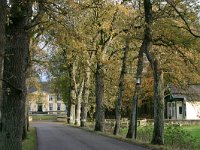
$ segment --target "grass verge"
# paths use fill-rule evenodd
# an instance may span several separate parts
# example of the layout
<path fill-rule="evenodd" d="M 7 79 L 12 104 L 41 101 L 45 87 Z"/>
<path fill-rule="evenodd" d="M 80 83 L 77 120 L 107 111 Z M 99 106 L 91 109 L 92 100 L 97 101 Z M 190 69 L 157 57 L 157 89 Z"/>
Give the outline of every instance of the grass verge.
<path fill-rule="evenodd" d="M 154 145 L 150 144 L 150 143 L 152 136 L 153 130 L 153 126 L 140 127 L 138 128 L 137 141 L 125 138 L 128 129 L 127 128 L 123 128 L 120 134 L 122 135 L 117 136 L 112 134 L 113 129 L 107 130 L 105 131 L 107 132 L 95 132 L 94 129 L 94 125 L 91 123 L 85 128 L 78 127 L 74 125 L 70 125 L 70 126 L 83 129 L 93 133 L 109 137 L 120 140 L 125 142 L 132 143 L 136 145 L 144 147 L 155 150 L 181 150 L 185 149 L 191 150 L 189 149 L 195 150 L 199 150 L 200 144 L 200 126 L 179 126 L 171 124 L 172 125 L 166 125 L 165 128 L 165 145 L 163 146 Z"/>
<path fill-rule="evenodd" d="M 166 150 L 168 149 L 163 146 L 155 145 L 153 145 L 152 144 L 145 142 L 137 141 L 130 139 L 128 139 L 121 135 L 114 135 L 110 132 L 101 132 L 95 131 L 91 128 L 86 127 L 84 128 L 74 125 L 65 124 L 68 126 L 76 128 L 79 128 L 89 132 L 91 132 L 95 134 L 104 136 L 115 139 L 125 142 L 133 144 L 139 146 L 149 149 L 154 150 Z"/>
<path fill-rule="evenodd" d="M 36 150 L 36 129 L 34 128 L 30 128 L 30 130 L 28 132 L 27 139 L 24 140 L 22 144 L 22 150 Z"/>
<path fill-rule="evenodd" d="M 200 126 L 194 125 L 196 126 L 187 126 L 183 127 L 184 129 L 185 130 L 189 132 L 194 138 L 196 138 L 200 140 Z"/>
<path fill-rule="evenodd" d="M 50 120 L 55 121 L 56 120 L 56 116 L 50 115 L 33 115 L 32 117 L 33 121 L 39 121 L 46 120 Z"/>

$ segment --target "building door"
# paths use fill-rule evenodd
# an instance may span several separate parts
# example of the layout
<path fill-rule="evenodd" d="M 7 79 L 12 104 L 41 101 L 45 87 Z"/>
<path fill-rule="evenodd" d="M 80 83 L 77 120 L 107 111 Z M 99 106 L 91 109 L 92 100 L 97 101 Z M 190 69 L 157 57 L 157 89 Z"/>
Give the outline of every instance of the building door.
<path fill-rule="evenodd" d="M 170 119 L 172 118 L 172 111 L 171 102 L 168 102 L 167 105 L 167 118 Z"/>
<path fill-rule="evenodd" d="M 168 119 L 175 119 L 176 117 L 176 115 L 175 110 L 176 110 L 175 106 L 175 102 L 168 102 L 167 106 L 168 114 L 167 115 Z"/>
<path fill-rule="evenodd" d="M 172 115 L 171 119 L 176 119 L 177 118 L 176 111 L 176 103 L 174 102 L 172 102 Z"/>
<path fill-rule="evenodd" d="M 42 103 L 39 103 L 38 106 L 38 112 L 42 112 Z"/>

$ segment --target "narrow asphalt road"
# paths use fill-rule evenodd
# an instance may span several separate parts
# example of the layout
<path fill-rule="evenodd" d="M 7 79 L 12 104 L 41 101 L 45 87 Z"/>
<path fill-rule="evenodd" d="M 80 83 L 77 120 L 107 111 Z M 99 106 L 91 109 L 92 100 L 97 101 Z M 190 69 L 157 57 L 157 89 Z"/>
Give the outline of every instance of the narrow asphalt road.
<path fill-rule="evenodd" d="M 31 124 L 34 128 L 35 126 L 37 130 L 37 139 L 38 149 L 36 150 L 147 150 L 147 149 L 124 142 L 118 140 L 88 132 L 84 130 L 67 126 L 65 126 L 59 123 L 49 122 L 36 122 Z"/>

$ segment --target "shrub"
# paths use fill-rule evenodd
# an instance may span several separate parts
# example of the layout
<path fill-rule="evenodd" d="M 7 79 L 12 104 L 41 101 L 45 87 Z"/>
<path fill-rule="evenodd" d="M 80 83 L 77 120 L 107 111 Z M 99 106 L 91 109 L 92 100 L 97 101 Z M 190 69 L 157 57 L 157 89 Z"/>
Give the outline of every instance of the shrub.
<path fill-rule="evenodd" d="M 174 124 L 168 124 L 170 125 L 166 125 L 165 130 L 164 139 L 165 137 L 165 145 L 166 145 L 174 149 L 195 149 L 195 145 L 197 142 L 195 138 L 193 137 L 192 136 L 189 132 L 185 131 L 180 125 Z"/>
<path fill-rule="evenodd" d="M 152 138 L 152 134 L 153 128 L 152 126 L 147 126 L 143 127 L 139 127 L 137 133 L 137 140 L 143 141 L 150 142 Z"/>

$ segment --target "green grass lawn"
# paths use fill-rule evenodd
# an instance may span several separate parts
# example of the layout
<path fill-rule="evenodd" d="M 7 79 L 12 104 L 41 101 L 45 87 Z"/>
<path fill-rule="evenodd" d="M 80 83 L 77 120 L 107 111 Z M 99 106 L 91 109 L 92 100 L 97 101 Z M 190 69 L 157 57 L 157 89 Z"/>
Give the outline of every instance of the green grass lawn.
<path fill-rule="evenodd" d="M 27 139 L 24 140 L 22 144 L 22 150 L 36 150 L 36 129 L 34 128 L 30 128 L 30 130 L 28 132 Z"/>
<path fill-rule="evenodd" d="M 195 125 L 196 126 L 186 126 L 182 127 L 185 128 L 183 129 L 189 132 L 193 137 L 200 139 L 200 124 L 199 126 Z"/>
<path fill-rule="evenodd" d="M 199 126 L 197 125 L 193 126 L 183 126 L 183 129 L 189 133 L 194 137 L 200 139 L 200 124 Z M 121 133 L 122 135 L 126 135 L 126 134 L 128 130 L 129 129 L 126 128 L 122 129 Z M 139 130 L 142 128 L 140 127 L 137 129 Z"/>
<path fill-rule="evenodd" d="M 196 125 L 192 126 L 193 125 L 189 126 L 176 127 L 170 128 L 166 125 L 165 128 L 165 147 L 169 149 L 190 149 L 194 150 L 198 149 L 199 150 L 200 144 L 200 126 Z M 145 141 L 149 144 L 152 138 L 153 126 L 148 126 L 146 127 L 138 127 L 137 136 L 137 140 L 141 141 Z M 125 128 L 121 130 L 121 135 L 125 136 L 128 130 L 129 129 Z M 173 142 L 173 147 L 172 145 Z M 189 143 L 191 144 L 188 144 Z"/>
<path fill-rule="evenodd" d="M 33 115 L 32 117 L 33 121 L 46 120 L 51 120 L 55 121 L 56 120 L 56 116 L 50 115 Z"/>

